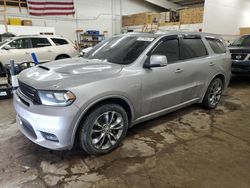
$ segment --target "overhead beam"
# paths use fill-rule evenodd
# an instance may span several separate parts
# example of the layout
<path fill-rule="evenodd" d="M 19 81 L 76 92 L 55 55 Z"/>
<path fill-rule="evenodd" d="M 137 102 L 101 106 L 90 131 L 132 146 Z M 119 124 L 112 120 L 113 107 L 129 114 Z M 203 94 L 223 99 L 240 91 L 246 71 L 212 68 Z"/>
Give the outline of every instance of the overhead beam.
<path fill-rule="evenodd" d="M 174 10 L 180 7 L 180 6 L 176 4 L 166 0 L 144 0 L 150 3 L 163 8 L 170 9 Z"/>
<path fill-rule="evenodd" d="M 198 0 L 195 0 L 191 1 L 184 1 L 179 3 L 180 5 L 185 6 L 189 5 L 200 4 L 204 3 L 204 1 Z"/>
<path fill-rule="evenodd" d="M 178 4 L 182 6 L 191 5 L 197 4 L 201 4 L 204 3 L 204 0 L 169 0 L 170 2 Z"/>

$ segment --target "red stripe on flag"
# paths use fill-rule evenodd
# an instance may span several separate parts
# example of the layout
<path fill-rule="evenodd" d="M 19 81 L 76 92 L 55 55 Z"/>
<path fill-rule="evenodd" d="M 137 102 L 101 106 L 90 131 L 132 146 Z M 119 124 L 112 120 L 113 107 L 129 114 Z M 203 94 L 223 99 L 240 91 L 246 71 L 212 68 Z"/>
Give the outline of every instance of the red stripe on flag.
<path fill-rule="evenodd" d="M 30 12 L 30 15 L 37 16 L 43 16 L 58 15 L 70 15 L 75 14 L 75 11 L 71 11 L 73 12 L 46 12 L 42 13 Z"/>
<path fill-rule="evenodd" d="M 28 1 L 28 4 L 39 5 L 72 5 L 75 3 L 71 2 L 40 2 Z"/>
<path fill-rule="evenodd" d="M 32 10 L 74 10 L 74 7 L 45 7 L 41 8 L 30 6 L 29 9 Z"/>

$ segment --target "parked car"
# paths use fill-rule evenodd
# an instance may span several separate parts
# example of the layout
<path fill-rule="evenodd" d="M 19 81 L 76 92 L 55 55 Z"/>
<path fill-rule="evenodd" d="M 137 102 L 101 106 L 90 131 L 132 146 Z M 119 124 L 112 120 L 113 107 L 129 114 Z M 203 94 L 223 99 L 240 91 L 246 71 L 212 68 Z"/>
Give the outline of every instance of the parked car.
<path fill-rule="evenodd" d="M 14 103 L 17 114 L 17 124 L 24 135 L 34 142 L 44 147 L 56 150 L 71 149 L 76 142 L 88 153 L 94 155 L 107 153 L 117 147 L 125 136 L 128 128 L 136 124 L 168 113 L 195 103 L 202 103 L 207 109 L 213 109 L 218 105 L 223 91 L 228 85 L 231 74 L 231 59 L 229 51 L 220 37 L 211 34 L 193 33 L 182 33 L 178 32 L 169 34 L 130 34 L 114 37 L 100 43 L 86 53 L 83 58 L 75 58 L 39 65 L 21 72 L 19 76 L 19 88 L 15 95 Z"/>
<path fill-rule="evenodd" d="M 78 56 L 79 52 L 72 42 L 66 38 L 54 36 L 44 36 L 25 36 L 13 37 L 6 40 L 0 43 L 0 72 L 6 64 L 9 64 L 11 59 L 15 60 L 16 63 L 33 62 L 32 58 L 31 53 L 35 53 L 39 61 L 51 61 L 56 60 L 73 57 Z"/>
<path fill-rule="evenodd" d="M 232 55 L 232 72 L 233 74 L 242 75 L 250 75 L 250 35 L 243 35 L 234 41 L 229 47 L 230 51 Z"/>

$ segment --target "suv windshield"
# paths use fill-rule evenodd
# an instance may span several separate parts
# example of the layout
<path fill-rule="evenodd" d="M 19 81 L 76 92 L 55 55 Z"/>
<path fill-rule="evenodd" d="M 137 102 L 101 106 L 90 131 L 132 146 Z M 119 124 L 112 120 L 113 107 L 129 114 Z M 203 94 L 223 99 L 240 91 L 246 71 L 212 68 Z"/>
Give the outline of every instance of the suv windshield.
<path fill-rule="evenodd" d="M 231 46 L 249 46 L 250 48 L 250 36 L 248 35 L 244 36 L 243 36 L 237 39 L 233 42 Z"/>
<path fill-rule="evenodd" d="M 108 40 L 102 42 L 98 44 L 92 49 L 84 55 L 84 58 L 91 59 L 98 59 L 107 61 L 112 63 L 121 64 L 126 65 L 124 64 L 129 64 L 135 61 L 140 55 L 149 45 L 155 38 L 151 37 L 126 36 L 122 36 L 118 37 L 114 37 Z"/>

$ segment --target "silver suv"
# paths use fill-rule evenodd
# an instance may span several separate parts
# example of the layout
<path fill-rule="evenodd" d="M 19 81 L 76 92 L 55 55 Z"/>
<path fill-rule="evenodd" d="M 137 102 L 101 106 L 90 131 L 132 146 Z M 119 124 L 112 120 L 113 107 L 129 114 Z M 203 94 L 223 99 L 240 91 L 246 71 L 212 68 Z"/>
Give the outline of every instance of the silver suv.
<path fill-rule="evenodd" d="M 68 59 L 40 65 L 23 71 L 19 77 L 19 88 L 15 95 L 14 103 L 17 114 L 17 124 L 24 135 L 37 144 L 55 150 L 71 149 L 75 142 L 89 154 L 103 154 L 109 152 L 118 146 L 127 133 L 128 128 L 136 124 L 165 114 L 195 103 L 202 103 L 206 108 L 214 109 L 220 101 L 223 90 L 228 85 L 231 74 L 231 60 L 229 51 L 221 38 L 215 35 L 200 33 L 182 33 L 178 32 L 165 34 L 130 34 L 113 37 L 97 45 L 81 58 Z"/>

